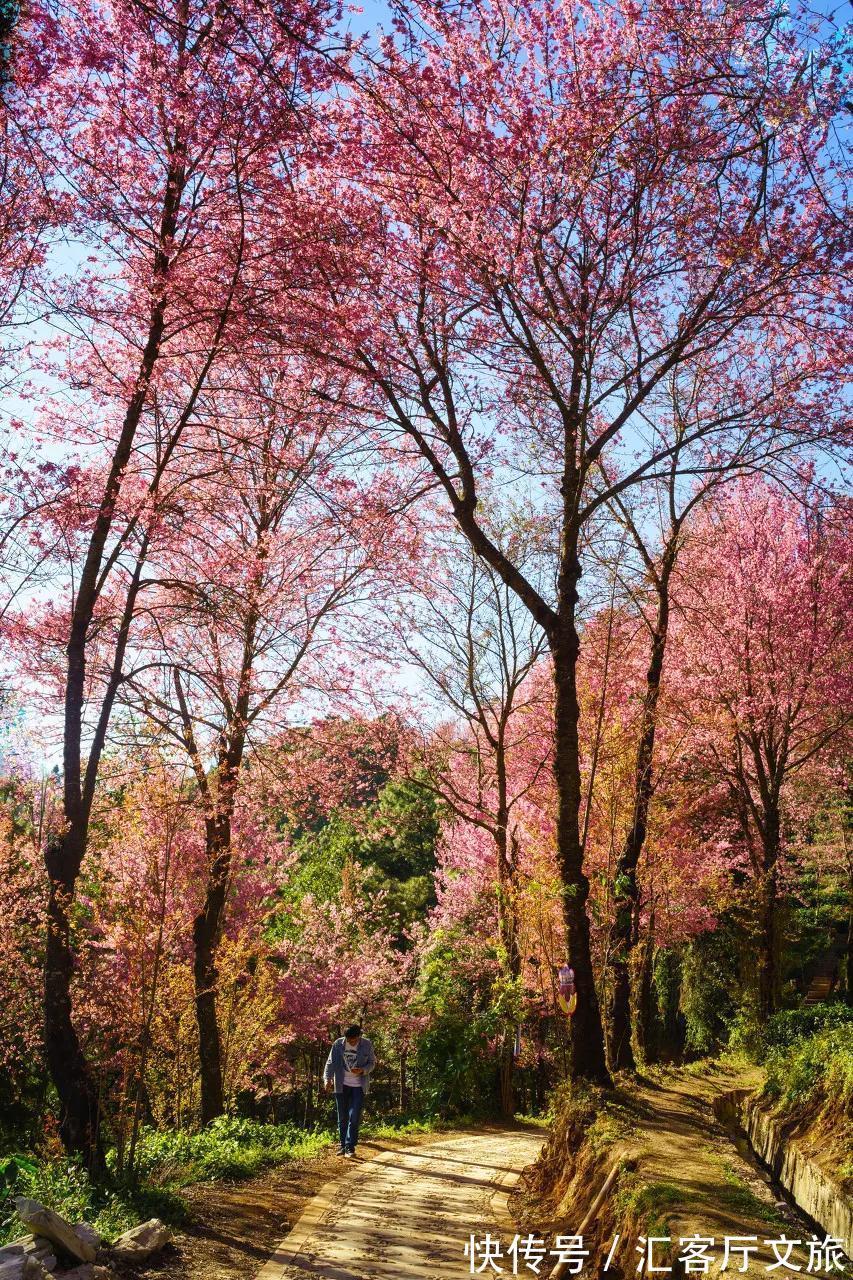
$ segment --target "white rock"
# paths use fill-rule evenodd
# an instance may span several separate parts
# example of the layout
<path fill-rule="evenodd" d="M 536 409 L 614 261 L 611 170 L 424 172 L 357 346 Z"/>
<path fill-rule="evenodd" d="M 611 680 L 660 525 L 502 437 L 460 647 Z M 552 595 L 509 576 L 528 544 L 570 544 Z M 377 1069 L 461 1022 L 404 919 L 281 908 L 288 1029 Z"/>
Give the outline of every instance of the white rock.
<path fill-rule="evenodd" d="M 159 1219 L 154 1218 L 133 1228 L 118 1238 L 112 1247 L 112 1252 L 118 1257 L 126 1260 L 141 1261 L 147 1259 L 170 1241 L 172 1235 Z"/>
<path fill-rule="evenodd" d="M 36 1202 L 20 1196 L 13 1201 L 18 1214 L 22 1221 L 37 1235 L 45 1237 L 54 1245 L 80 1262 L 91 1262 L 95 1260 L 97 1249 L 76 1235 L 73 1227 L 57 1214 Z"/>
<path fill-rule="evenodd" d="M 73 1230 L 80 1240 L 90 1245 L 96 1252 L 102 1243 L 100 1235 L 89 1223 L 83 1222 L 74 1225 Z"/>

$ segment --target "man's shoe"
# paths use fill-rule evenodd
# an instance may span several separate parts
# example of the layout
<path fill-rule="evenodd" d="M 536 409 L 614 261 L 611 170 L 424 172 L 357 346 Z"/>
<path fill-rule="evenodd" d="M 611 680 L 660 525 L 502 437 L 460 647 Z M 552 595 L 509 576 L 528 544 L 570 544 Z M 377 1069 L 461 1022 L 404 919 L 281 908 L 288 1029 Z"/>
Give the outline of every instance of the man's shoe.
<path fill-rule="evenodd" d="M 343 1153 L 346 1157 L 350 1158 L 354 1157 L 355 1153 L 353 1150 L 347 1150 Z"/>
<path fill-rule="evenodd" d="M 344 1156 L 348 1154 L 344 1147 L 340 1147 L 336 1153 L 336 1154 L 340 1156 Z"/>

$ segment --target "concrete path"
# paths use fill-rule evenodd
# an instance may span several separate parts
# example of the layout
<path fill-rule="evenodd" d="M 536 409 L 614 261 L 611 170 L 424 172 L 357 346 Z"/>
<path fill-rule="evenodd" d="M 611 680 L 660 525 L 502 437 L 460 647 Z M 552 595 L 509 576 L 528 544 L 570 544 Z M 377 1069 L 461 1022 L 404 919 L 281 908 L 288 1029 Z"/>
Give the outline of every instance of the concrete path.
<path fill-rule="evenodd" d="M 544 1139 L 544 1131 L 508 1130 L 443 1138 L 431 1144 L 387 1151 L 370 1161 L 341 1162 L 343 1177 L 327 1185 L 313 1201 L 258 1276 L 258 1280 L 430 1280 L 462 1280 L 471 1270 L 463 1249 L 472 1233 L 480 1239 L 488 1231 L 505 1235 L 509 1229 L 505 1216 L 506 1195 L 524 1167 L 533 1161 Z"/>

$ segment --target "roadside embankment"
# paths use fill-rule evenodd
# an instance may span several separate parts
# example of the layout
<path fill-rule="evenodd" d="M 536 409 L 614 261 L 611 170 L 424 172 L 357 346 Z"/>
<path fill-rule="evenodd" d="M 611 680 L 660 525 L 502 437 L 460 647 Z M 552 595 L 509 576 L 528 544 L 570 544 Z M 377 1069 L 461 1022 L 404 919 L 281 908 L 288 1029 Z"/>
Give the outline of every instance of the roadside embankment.
<path fill-rule="evenodd" d="M 654 1264 L 672 1268 L 673 1276 L 682 1273 L 691 1237 L 707 1239 L 714 1262 L 708 1274 L 719 1273 L 727 1237 L 753 1240 L 742 1274 L 766 1275 L 766 1268 L 778 1260 L 771 1243 L 785 1235 L 804 1243 L 793 1255 L 805 1271 L 810 1233 L 808 1226 L 775 1192 L 769 1177 L 740 1152 L 715 1114 L 714 1104 L 721 1095 L 756 1093 L 764 1077 L 758 1068 L 733 1060 L 696 1063 L 680 1069 L 654 1070 L 609 1092 L 581 1090 L 564 1096 L 556 1109 L 551 1137 L 514 1198 L 513 1209 L 519 1231 L 537 1231 L 552 1243 L 558 1234 L 575 1235 L 582 1226 L 590 1263 L 601 1267 L 607 1259 L 609 1278 L 634 1276 L 640 1263 L 650 1270 L 642 1252 L 654 1236 Z M 740 1269 L 740 1256 L 727 1270 Z"/>
<path fill-rule="evenodd" d="M 808 1126 L 798 1140 L 798 1128 L 775 1113 L 772 1104 L 759 1093 L 741 1089 L 725 1093 L 715 1102 L 715 1114 L 725 1125 L 734 1126 L 743 1133 L 752 1151 L 782 1188 L 792 1197 L 798 1207 L 829 1236 L 848 1243 L 853 1241 L 853 1197 L 845 1189 L 845 1180 L 823 1167 L 818 1157 L 807 1154 L 804 1144 L 808 1142 Z"/>

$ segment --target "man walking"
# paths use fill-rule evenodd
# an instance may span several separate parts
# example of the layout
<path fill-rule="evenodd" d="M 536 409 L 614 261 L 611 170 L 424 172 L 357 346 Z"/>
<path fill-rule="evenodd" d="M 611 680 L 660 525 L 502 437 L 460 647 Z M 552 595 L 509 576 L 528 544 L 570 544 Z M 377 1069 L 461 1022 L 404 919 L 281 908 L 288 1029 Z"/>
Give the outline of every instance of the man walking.
<path fill-rule="evenodd" d="M 370 1040 L 363 1036 L 360 1025 L 353 1024 L 332 1045 L 324 1070 L 324 1081 L 327 1092 L 335 1090 L 340 1140 L 339 1154 L 348 1157 L 354 1157 L 364 1099 L 369 1090 L 370 1075 L 376 1064 L 375 1054 Z"/>

